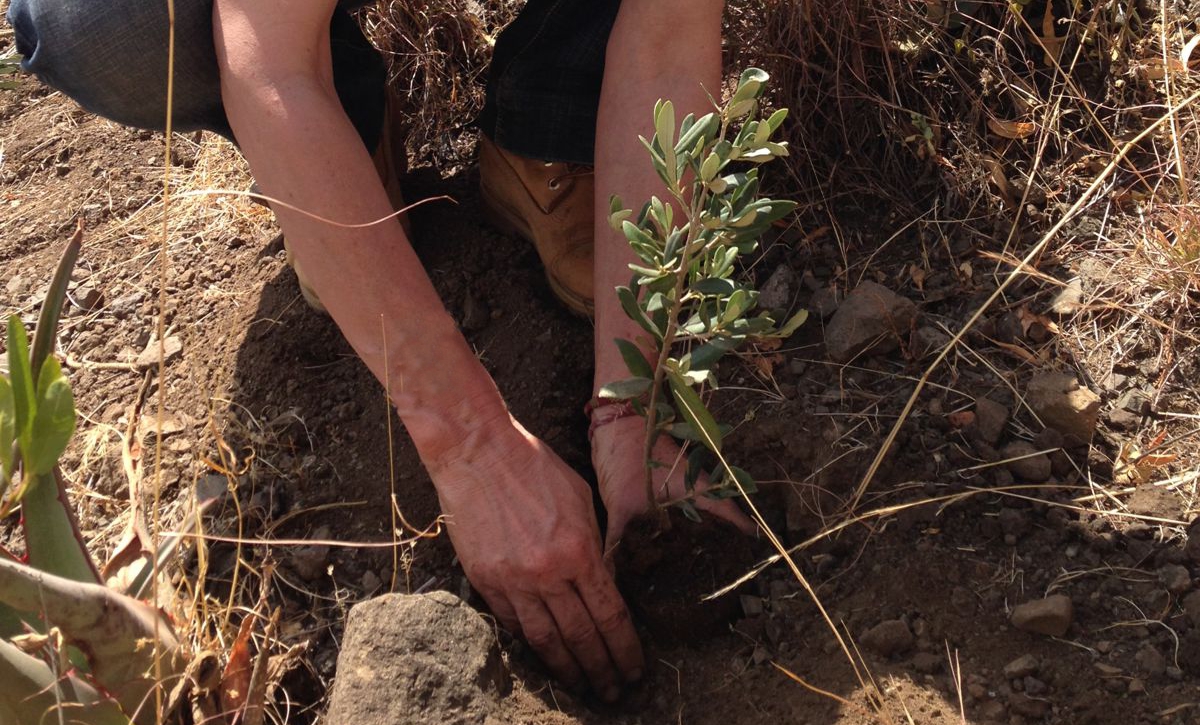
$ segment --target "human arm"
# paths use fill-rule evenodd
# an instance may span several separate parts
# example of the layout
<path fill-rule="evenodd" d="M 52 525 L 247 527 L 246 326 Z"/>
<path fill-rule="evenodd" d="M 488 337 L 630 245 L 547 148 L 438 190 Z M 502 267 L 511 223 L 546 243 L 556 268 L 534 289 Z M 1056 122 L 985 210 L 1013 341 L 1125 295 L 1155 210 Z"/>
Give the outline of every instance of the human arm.
<path fill-rule="evenodd" d="M 470 580 L 506 626 L 523 633 L 551 668 L 568 683 L 586 677 L 601 694 L 611 697 L 621 676 L 633 679 L 642 667 L 640 648 L 627 611 L 601 560 L 599 535 L 586 484 L 549 449 L 512 419 L 497 389 L 448 314 L 398 222 L 394 220 L 361 228 L 345 228 L 320 219 L 359 223 L 385 218 L 392 210 L 363 144 L 343 111 L 333 85 L 328 28 L 335 0 L 216 0 L 214 26 L 226 112 L 239 144 L 263 190 L 306 215 L 277 204 L 279 219 L 299 266 L 352 347 L 379 380 L 387 383 L 396 408 L 434 481 L 457 553 Z"/>
<path fill-rule="evenodd" d="M 721 25 L 724 0 L 624 0 L 609 41 L 596 144 L 595 303 L 595 388 L 630 376 L 613 339 L 641 340 L 647 335 L 623 313 L 613 289 L 630 281 L 629 263 L 639 263 L 623 236 L 611 229 L 605 212 L 614 193 L 636 208 L 652 196 L 665 197 L 666 192 L 638 138 L 653 136 L 651 110 L 658 99 L 671 99 L 680 118 L 690 112 L 699 116 L 713 110 L 708 94 L 719 95 L 721 74 Z M 613 547 L 629 521 L 646 510 L 644 446 L 646 429 L 641 417 L 623 417 L 595 428 L 593 456 L 609 518 L 606 546 Z M 683 496 L 683 464 L 676 465 L 679 448 L 662 436 L 654 449 L 655 459 L 668 467 L 655 469 L 659 501 Z M 732 502 L 698 497 L 695 505 L 750 532 L 754 527 Z"/>

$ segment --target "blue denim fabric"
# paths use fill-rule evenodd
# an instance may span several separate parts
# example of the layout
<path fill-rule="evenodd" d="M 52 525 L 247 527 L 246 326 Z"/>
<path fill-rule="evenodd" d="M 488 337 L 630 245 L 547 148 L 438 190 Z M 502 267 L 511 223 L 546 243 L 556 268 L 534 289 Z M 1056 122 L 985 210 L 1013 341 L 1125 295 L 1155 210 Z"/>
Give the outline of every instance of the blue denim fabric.
<path fill-rule="evenodd" d="M 591 162 L 604 51 L 620 0 L 530 0 L 516 21 L 501 34 L 496 47 L 486 109 L 480 119 L 481 129 L 505 149 L 530 157 L 584 163 Z M 160 130 L 165 124 L 168 28 L 166 0 L 11 0 L 8 16 L 25 69 L 75 99 L 86 109 L 124 124 Z M 221 100 L 218 71 L 212 36 L 212 0 L 176 0 L 176 67 L 173 124 L 179 131 L 208 130 L 232 137 Z M 368 0 L 343 1 L 331 24 L 335 83 L 343 105 L 368 147 L 373 147 L 380 134 L 386 73 L 382 59 L 367 42 L 349 10 Z"/>

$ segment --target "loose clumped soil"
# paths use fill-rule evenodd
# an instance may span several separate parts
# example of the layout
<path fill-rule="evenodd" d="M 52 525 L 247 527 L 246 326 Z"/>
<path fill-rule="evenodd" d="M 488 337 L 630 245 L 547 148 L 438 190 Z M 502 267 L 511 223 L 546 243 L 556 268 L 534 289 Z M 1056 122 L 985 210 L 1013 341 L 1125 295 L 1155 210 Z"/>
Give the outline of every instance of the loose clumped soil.
<path fill-rule="evenodd" d="M 647 678 L 612 709 L 558 689 L 520 641 L 498 632 L 513 683 L 506 708 L 530 725 L 857 723 L 1193 723 L 1200 719 L 1200 530 L 1197 515 L 1194 327 L 1187 327 L 1196 292 L 1159 265 L 1136 265 L 1132 222 L 1103 205 L 1080 217 L 984 315 L 928 381 L 866 490 L 858 487 L 936 351 L 975 314 L 1025 248 L 1082 186 L 1071 176 L 1047 180 L 1026 199 L 1029 226 L 1010 241 L 1006 222 L 988 233 L 913 213 L 954 170 L 974 195 L 991 183 L 986 172 L 969 181 L 967 154 L 940 162 L 915 156 L 909 130 L 892 128 L 896 139 L 877 182 L 896 194 L 830 183 L 815 197 L 802 172 L 775 172 L 784 192 L 807 200 L 794 225 L 773 231 L 746 272 L 763 289 L 772 279 L 774 307 L 810 310 L 810 322 L 782 346 L 757 348 L 723 362 L 711 408 L 733 427 L 724 454 L 760 482 L 756 502 L 859 661 L 853 669 L 812 598 L 763 543 L 693 529 L 680 517 L 668 533 L 634 529 L 616 563 L 647 645 Z M 24 78 L 13 91 L 0 91 L 3 202 L 0 208 L 0 307 L 32 326 L 58 251 L 79 218 L 87 240 L 58 344 L 79 403 L 80 431 L 63 466 L 85 534 L 103 558 L 113 551 L 128 516 L 131 479 L 157 526 L 177 527 L 197 490 L 230 492 L 205 520 L 210 539 L 175 582 L 209 592 L 203 611 L 179 619 L 186 636 L 202 647 L 227 643 L 241 615 L 222 617 L 226 602 L 281 611 L 274 653 L 291 652 L 272 707 L 293 724 L 321 719 L 350 605 L 382 593 L 450 590 L 479 608 L 438 524 L 437 499 L 413 449 L 379 388 L 329 320 L 304 306 L 269 213 L 235 196 L 193 197 L 176 201 L 168 219 L 166 274 L 160 274 L 162 139 L 98 119 Z M 591 471 L 582 405 L 591 393 L 591 328 L 556 305 L 530 247 L 483 224 L 468 153 L 442 175 L 423 161 L 450 150 L 416 156 L 405 197 L 453 196 L 413 212 L 416 246 L 440 292 L 520 421 L 580 471 Z M 177 189 L 246 189 L 251 182 L 234 148 L 216 138 L 180 138 L 171 170 Z M 1050 426 L 1035 378 L 1062 373 L 1090 392 L 1077 413 L 1095 426 L 1088 441 Z M 868 280 L 903 299 L 890 309 L 853 303 L 889 343 L 839 339 L 837 349 L 854 351 L 845 365 L 830 362 L 827 335 L 865 329 L 836 317 L 844 300 Z M 162 380 L 150 367 L 161 285 L 169 355 Z M 162 478 L 152 475 L 158 394 L 164 399 Z M 1017 607 L 1060 595 L 1046 606 L 1033 630 Z M 745 576 L 738 589 L 705 609 L 694 601 Z M 1131 313 L 1132 296 L 1151 289 L 1157 308 Z M 845 141 L 813 150 L 810 159 L 841 158 Z M 900 158 L 910 165 L 894 185 L 883 172 Z M 867 172 L 849 164 L 836 167 L 844 183 Z M 1059 171 L 1089 164 L 1064 152 Z M 0 543 L 11 539 L 14 522 L 0 522 Z M 963 135 L 966 121 L 937 131 Z"/>

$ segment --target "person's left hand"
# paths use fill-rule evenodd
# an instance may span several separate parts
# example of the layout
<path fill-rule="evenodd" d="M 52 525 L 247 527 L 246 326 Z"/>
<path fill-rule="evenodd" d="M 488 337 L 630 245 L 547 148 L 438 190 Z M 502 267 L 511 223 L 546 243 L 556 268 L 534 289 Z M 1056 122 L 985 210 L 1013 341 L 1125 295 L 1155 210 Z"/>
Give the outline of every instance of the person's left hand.
<path fill-rule="evenodd" d="M 596 428 L 592 439 L 592 458 L 598 477 L 599 491 L 608 515 L 605 549 L 609 552 L 615 547 L 629 522 L 650 509 L 645 484 L 645 466 L 644 451 L 646 426 L 644 418 L 634 415 L 614 420 Z M 666 465 L 655 469 L 654 478 L 656 498 L 659 502 L 678 500 L 686 495 L 685 478 L 686 462 L 675 442 L 666 434 L 658 438 L 653 452 L 655 460 Z M 733 500 L 717 500 L 698 494 L 692 502 L 697 508 L 730 523 L 747 534 L 753 534 L 757 527 L 736 505 Z M 702 476 L 695 487 L 698 493 L 709 486 L 707 479 Z"/>

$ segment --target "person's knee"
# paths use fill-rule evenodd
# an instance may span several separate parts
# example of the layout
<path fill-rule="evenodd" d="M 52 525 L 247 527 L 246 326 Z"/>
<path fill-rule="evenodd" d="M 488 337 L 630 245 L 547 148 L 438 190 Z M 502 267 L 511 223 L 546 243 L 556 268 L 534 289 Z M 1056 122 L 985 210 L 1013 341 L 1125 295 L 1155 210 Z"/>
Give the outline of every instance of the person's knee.
<path fill-rule="evenodd" d="M 11 0 L 8 13 L 23 68 L 50 86 L 60 90 L 91 111 L 127 125 L 161 129 L 165 125 L 167 86 L 168 20 L 165 4 L 138 0 Z M 176 65 L 175 116 L 179 130 L 202 128 L 221 130 L 224 123 L 215 58 L 212 48 L 211 4 L 199 0 L 178 3 Z"/>

